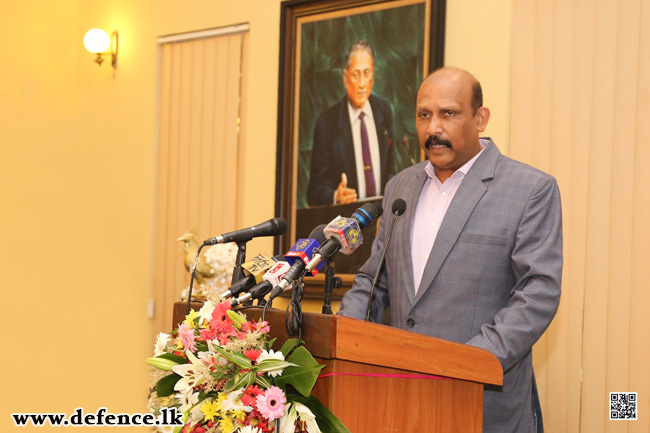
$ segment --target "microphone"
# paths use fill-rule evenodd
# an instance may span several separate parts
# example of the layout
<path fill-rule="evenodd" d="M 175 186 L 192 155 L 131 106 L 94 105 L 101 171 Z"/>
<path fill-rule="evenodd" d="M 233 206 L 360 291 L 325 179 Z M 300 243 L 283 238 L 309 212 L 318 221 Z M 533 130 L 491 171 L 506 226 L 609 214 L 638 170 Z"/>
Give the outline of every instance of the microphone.
<path fill-rule="evenodd" d="M 288 271 L 284 275 L 279 284 L 274 287 L 269 298 L 269 302 L 279 295 L 290 284 L 302 276 L 306 266 L 310 264 L 320 246 L 325 240 L 324 233 L 325 223 L 314 228 L 309 236 L 309 239 L 299 239 L 291 249 L 285 256 L 288 262 L 293 260 L 293 263 Z M 317 264 L 314 264 L 311 269 L 314 276 L 319 270 L 313 271 Z"/>
<path fill-rule="evenodd" d="M 372 282 L 369 294 L 369 298 L 365 321 L 369 320 L 374 290 L 384 265 L 386 252 L 391 239 L 394 225 L 398 217 L 404 214 L 407 206 L 405 201 L 399 197 L 393 203 L 391 208 L 393 216 L 389 230 L 388 236 L 381 255 L 380 262 Z"/>
<path fill-rule="evenodd" d="M 287 261 L 279 261 L 263 275 L 263 281 L 254 286 L 251 290 L 232 302 L 230 306 L 234 307 L 254 299 L 261 299 L 269 293 L 273 288 L 279 284 L 283 276 L 291 267 Z"/>
<path fill-rule="evenodd" d="M 287 230 L 287 221 L 283 218 L 274 218 L 257 225 L 243 229 L 238 230 L 205 240 L 202 244 L 207 245 L 211 245 L 234 242 L 239 243 L 246 242 L 256 237 L 273 236 L 283 235 Z"/>
<path fill-rule="evenodd" d="M 261 281 L 265 272 L 276 264 L 277 260 L 268 256 L 268 255 L 261 253 L 241 265 L 244 271 L 245 277 L 233 285 L 225 292 L 220 295 L 224 300 L 247 291 Z M 278 257 L 283 258 L 283 256 Z"/>
<path fill-rule="evenodd" d="M 383 209 L 381 205 L 377 204 L 366 203 L 355 211 L 351 218 L 347 218 L 337 217 L 328 224 L 324 231 L 325 237 L 329 239 L 323 244 L 314 258 L 306 267 L 307 271 L 311 271 L 311 267 L 315 267 L 322 261 L 328 261 L 339 251 L 347 255 L 351 254 L 357 248 L 363 243 L 363 237 L 360 231 L 373 223 L 376 219 L 382 215 Z"/>

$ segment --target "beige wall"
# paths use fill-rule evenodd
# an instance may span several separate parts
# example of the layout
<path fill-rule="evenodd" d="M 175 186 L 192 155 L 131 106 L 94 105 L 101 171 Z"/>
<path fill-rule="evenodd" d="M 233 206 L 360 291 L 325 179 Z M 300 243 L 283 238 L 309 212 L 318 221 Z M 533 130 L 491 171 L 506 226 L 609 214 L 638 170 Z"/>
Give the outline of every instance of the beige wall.
<path fill-rule="evenodd" d="M 105 405 L 110 412 L 137 412 L 145 409 L 147 370 L 142 360 L 151 354 L 151 320 L 147 316 L 147 300 L 152 297 L 152 246 L 156 145 L 156 38 L 163 35 L 248 22 L 250 26 L 250 68 L 247 111 L 246 182 L 242 188 L 252 198 L 244 207 L 244 224 L 248 225 L 273 215 L 275 155 L 280 6 L 278 1 L 253 0 L 243 3 L 220 0 L 173 1 L 31 0 L 0 3 L 0 180 L 0 314 L 4 339 L 0 429 L 7 432 L 12 425 L 9 412 L 73 412 L 79 405 L 92 412 Z M 503 150 L 508 150 L 511 1 L 491 2 L 490 7 L 477 0 L 453 0 L 448 5 L 447 63 L 471 69 L 483 83 L 493 118 L 489 131 Z M 82 46 L 83 34 L 93 26 L 120 32 L 120 64 L 114 76 L 107 62 L 99 68 Z M 250 251 L 272 251 L 270 240 L 253 241 Z"/>

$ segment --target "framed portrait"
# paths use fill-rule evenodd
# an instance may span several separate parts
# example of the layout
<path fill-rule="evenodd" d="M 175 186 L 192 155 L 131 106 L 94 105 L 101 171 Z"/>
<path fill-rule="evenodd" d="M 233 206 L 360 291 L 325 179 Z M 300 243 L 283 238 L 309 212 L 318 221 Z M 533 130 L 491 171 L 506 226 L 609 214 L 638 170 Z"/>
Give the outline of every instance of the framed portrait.
<path fill-rule="evenodd" d="M 314 228 L 339 216 L 350 217 L 355 210 L 366 203 L 381 203 L 385 183 L 396 173 L 423 160 L 415 127 L 415 103 L 418 86 L 425 76 L 443 63 L 445 15 L 445 0 L 376 0 L 354 1 L 319 0 L 292 0 L 281 3 L 281 21 L 276 190 L 276 214 L 289 222 L 288 233 L 276 239 L 275 254 L 283 254 L 299 239 L 308 237 Z M 369 256 L 377 227 L 377 222 L 363 230 L 363 244 L 350 255 L 337 254 L 334 258 L 336 273 L 343 279 L 344 289 L 350 286 L 354 275 Z"/>

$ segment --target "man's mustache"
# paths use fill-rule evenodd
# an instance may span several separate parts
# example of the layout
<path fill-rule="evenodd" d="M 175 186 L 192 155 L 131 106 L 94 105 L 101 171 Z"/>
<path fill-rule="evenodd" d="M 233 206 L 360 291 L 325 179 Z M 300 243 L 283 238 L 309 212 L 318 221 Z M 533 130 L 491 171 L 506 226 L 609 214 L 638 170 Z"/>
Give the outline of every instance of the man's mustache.
<path fill-rule="evenodd" d="M 425 148 L 428 149 L 435 144 L 438 145 L 444 145 L 448 148 L 452 148 L 452 145 L 450 141 L 439 138 L 441 137 L 435 136 L 430 136 L 425 142 Z"/>

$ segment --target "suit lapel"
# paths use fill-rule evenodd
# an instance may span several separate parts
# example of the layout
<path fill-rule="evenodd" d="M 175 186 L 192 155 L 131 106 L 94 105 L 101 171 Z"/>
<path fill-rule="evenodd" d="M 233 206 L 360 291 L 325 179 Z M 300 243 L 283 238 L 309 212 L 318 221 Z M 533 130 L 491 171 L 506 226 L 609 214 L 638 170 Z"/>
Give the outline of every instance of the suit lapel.
<path fill-rule="evenodd" d="M 400 230 L 395 233 L 393 241 L 399 243 L 397 251 L 401 252 L 401 259 L 404 261 L 400 267 L 402 270 L 402 287 L 406 288 L 406 292 L 410 303 L 413 304 L 415 296 L 413 273 L 413 267 L 411 250 L 412 240 L 412 230 L 414 219 L 416 204 L 427 176 L 424 167 L 427 164 L 420 164 L 420 169 L 416 171 L 415 175 L 412 181 L 408 181 L 406 187 L 402 191 L 400 196 L 407 204 L 405 215 L 399 218 L 403 218 Z"/>
<path fill-rule="evenodd" d="M 341 162 L 344 166 L 342 172 L 346 172 L 348 179 L 348 187 L 354 189 L 358 189 L 357 175 L 355 161 L 354 146 L 349 113 L 347 103 L 347 95 L 340 103 L 338 126 L 340 133 L 336 144 L 340 151 L 343 157 Z"/>
<path fill-rule="evenodd" d="M 448 209 L 442 222 L 427 263 L 414 303 L 418 301 L 430 286 L 455 243 L 474 209 L 487 190 L 484 181 L 493 177 L 497 161 L 500 154 L 494 143 L 490 140 L 490 142 L 468 172 L 458 189 Z"/>

